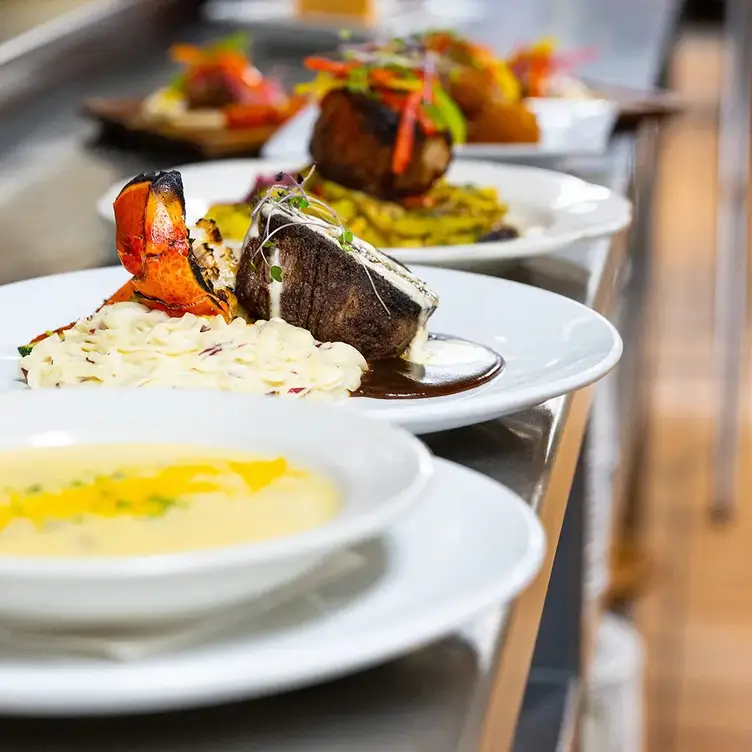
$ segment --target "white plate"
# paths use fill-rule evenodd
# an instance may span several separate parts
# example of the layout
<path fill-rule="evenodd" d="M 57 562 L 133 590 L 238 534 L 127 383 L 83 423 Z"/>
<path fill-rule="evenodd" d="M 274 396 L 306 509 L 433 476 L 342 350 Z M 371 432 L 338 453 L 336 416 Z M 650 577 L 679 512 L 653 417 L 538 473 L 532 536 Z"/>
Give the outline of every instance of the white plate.
<path fill-rule="evenodd" d="M 200 617 L 259 596 L 298 578 L 332 553 L 375 536 L 418 500 L 432 475 L 432 460 L 427 448 L 406 432 L 354 412 L 291 400 L 280 401 L 216 391 L 198 392 L 171 390 L 121 390 L 116 394 L 104 390 L 77 389 L 32 391 L 0 395 L 0 450 L 60 445 L 152 442 L 221 447 L 290 458 L 291 462 L 326 473 L 336 482 L 343 496 L 343 508 L 330 522 L 298 534 L 220 548 L 149 556 L 92 558 L 27 558 L 0 556 L 0 617 L 43 626 L 149 624 Z"/>
<path fill-rule="evenodd" d="M 507 241 L 421 248 L 382 248 L 402 263 L 467 268 L 490 262 L 535 256 L 559 250 L 579 240 L 610 235 L 626 227 L 631 222 L 631 203 L 604 187 L 591 184 L 573 176 L 542 169 L 460 159 L 451 165 L 446 177 L 454 183 L 468 183 L 497 188 L 502 199 L 510 208 L 507 220 L 522 230 L 523 237 Z M 282 170 L 295 173 L 305 164 L 300 161 L 238 159 L 215 161 L 177 167 L 183 178 L 188 222 L 193 223 L 204 215 L 212 204 L 239 201 L 248 193 L 259 175 L 271 176 Z M 97 209 L 102 218 L 114 223 L 112 204 L 126 180 L 111 186 L 98 202 Z"/>
<path fill-rule="evenodd" d="M 426 501 L 398 520 L 380 541 L 358 548 L 369 558 L 366 567 L 349 579 L 328 585 L 302 599 L 260 617 L 256 623 L 213 643 L 132 663 L 115 663 L 108 660 L 32 657 L 13 650 L 0 649 L 0 711 L 13 714 L 56 715 L 141 712 L 182 708 L 271 694 L 316 683 L 365 668 L 403 654 L 453 632 L 485 608 L 511 600 L 538 572 L 544 551 L 544 535 L 539 522 L 528 506 L 510 491 L 482 475 L 441 460 Z"/>
<path fill-rule="evenodd" d="M 539 143 L 473 144 L 461 144 L 454 149 L 458 157 L 495 160 L 512 159 L 549 158 L 571 156 L 600 155 L 606 151 L 619 111 L 618 104 L 609 100 L 592 98 L 535 98 L 527 100 L 528 108 L 536 113 L 541 135 Z M 301 160 L 309 159 L 308 146 L 318 114 L 318 106 L 310 105 L 302 110 L 280 127 L 264 145 L 259 153 L 265 159 L 287 160 L 294 158 Z"/>
<path fill-rule="evenodd" d="M 428 433 L 472 424 L 524 409 L 597 381 L 612 369 L 621 356 L 622 340 L 613 326 L 596 312 L 572 300 L 538 288 L 488 276 L 428 267 L 414 267 L 414 271 L 439 294 L 440 306 L 430 321 L 430 331 L 465 338 L 493 348 L 505 359 L 505 369 L 497 378 L 479 388 L 455 395 L 427 399 L 399 400 L 352 399 L 344 403 L 397 423 L 416 433 Z M 51 328 L 56 328 L 92 311 L 127 279 L 126 271 L 118 267 L 44 277 L 0 287 L 0 320 L 7 322 L 0 333 L 0 389 L 25 388 L 17 379 L 18 361 L 16 346 Z"/>

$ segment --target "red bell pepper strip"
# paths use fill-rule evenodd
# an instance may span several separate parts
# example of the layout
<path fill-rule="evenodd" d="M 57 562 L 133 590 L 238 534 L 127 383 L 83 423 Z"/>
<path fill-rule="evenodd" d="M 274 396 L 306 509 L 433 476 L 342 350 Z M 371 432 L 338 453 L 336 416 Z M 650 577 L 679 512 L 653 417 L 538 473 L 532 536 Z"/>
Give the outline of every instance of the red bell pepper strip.
<path fill-rule="evenodd" d="M 358 64 L 354 62 L 347 62 L 330 60 L 325 58 L 313 57 L 309 57 L 304 60 L 305 67 L 313 71 L 330 73 L 335 76 L 346 76 Z"/>
<path fill-rule="evenodd" d="M 404 173 L 410 162 L 414 145 L 416 120 L 422 94 L 421 92 L 412 92 L 407 95 L 401 116 L 392 156 L 392 172 L 397 175 Z"/>

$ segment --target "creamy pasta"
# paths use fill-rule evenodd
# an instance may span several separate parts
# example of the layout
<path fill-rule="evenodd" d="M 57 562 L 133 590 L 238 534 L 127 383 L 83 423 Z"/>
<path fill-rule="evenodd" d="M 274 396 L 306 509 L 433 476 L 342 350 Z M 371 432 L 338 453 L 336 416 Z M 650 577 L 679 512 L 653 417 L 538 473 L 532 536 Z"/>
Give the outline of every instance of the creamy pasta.
<path fill-rule="evenodd" d="M 106 306 L 92 316 L 80 320 L 70 329 L 42 340 L 20 361 L 21 368 L 31 388 L 95 385 L 134 387 L 216 388 L 247 393 L 288 395 L 328 400 L 345 397 L 358 388 L 367 363 L 358 351 L 344 342 L 318 343 L 308 331 L 277 319 L 249 324 L 239 317 L 227 324 L 221 316 L 199 317 L 189 314 L 175 318 L 137 303 L 125 302 Z"/>

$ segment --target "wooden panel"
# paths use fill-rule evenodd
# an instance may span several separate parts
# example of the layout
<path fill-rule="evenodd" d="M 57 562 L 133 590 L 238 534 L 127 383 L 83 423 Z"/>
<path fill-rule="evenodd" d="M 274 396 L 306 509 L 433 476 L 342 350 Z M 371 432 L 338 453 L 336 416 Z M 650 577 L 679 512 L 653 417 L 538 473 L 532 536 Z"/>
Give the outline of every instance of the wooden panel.
<path fill-rule="evenodd" d="M 636 610 L 637 621 L 647 643 L 646 701 L 648 752 L 748 752 L 752 747 L 752 630 L 752 469 L 744 467 L 739 483 L 742 490 L 735 519 L 728 527 L 714 527 L 707 518 L 711 492 L 715 404 L 718 398 L 712 347 L 713 327 L 713 269 L 715 238 L 715 181 L 717 136 L 715 123 L 707 117 L 707 105 L 718 100 L 721 52 L 720 40 L 710 36 L 684 38 L 671 67 L 674 85 L 702 105 L 702 114 L 687 113 L 669 126 L 660 161 L 655 230 L 657 282 L 649 312 L 658 365 L 656 381 L 652 386 L 651 455 L 643 489 L 646 506 L 643 539 L 655 562 L 654 578 Z M 748 400 L 742 416 L 746 430 L 739 458 L 752 458 L 752 401 Z"/>

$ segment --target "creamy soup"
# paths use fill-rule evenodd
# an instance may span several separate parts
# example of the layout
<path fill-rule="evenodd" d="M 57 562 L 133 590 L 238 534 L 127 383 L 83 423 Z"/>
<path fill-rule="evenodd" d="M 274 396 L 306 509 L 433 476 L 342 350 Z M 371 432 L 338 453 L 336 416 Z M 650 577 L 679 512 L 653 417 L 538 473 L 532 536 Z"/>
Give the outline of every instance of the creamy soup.
<path fill-rule="evenodd" d="M 342 500 L 336 484 L 324 475 L 292 466 L 282 457 L 271 458 L 211 448 L 155 444 L 119 444 L 111 445 L 85 445 L 0 452 L 0 556 L 71 557 L 149 555 L 230 546 L 294 534 L 322 525 L 339 512 Z"/>

